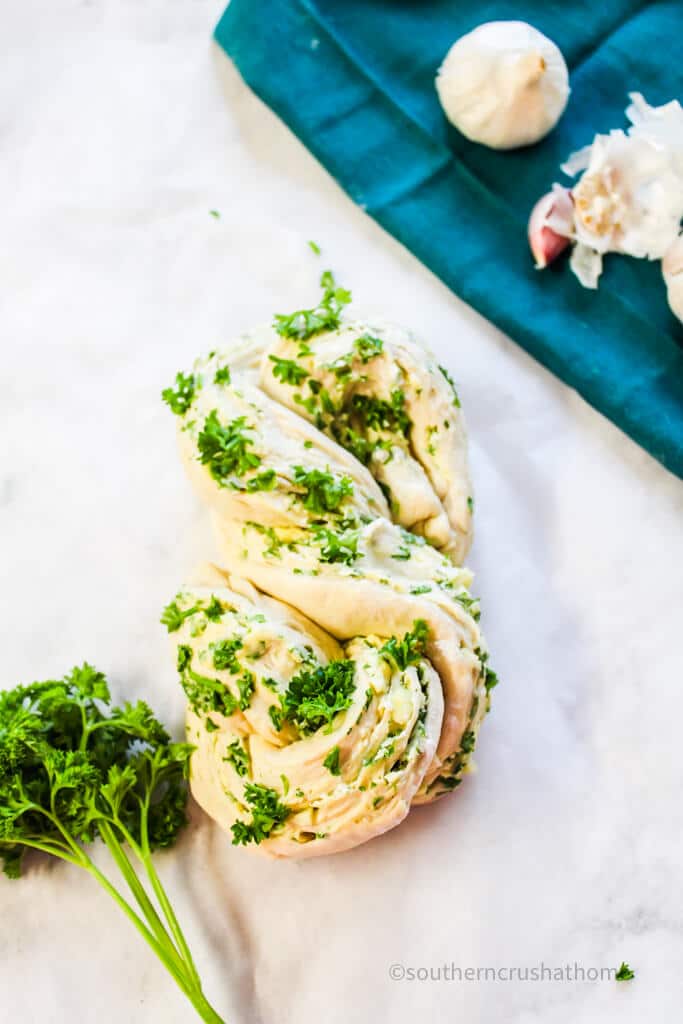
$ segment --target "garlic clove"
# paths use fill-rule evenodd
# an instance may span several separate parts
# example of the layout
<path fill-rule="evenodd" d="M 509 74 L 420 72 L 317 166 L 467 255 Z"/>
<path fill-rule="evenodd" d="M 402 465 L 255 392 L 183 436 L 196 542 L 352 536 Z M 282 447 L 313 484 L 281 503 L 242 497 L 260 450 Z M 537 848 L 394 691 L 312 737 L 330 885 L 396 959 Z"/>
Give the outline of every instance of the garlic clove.
<path fill-rule="evenodd" d="M 570 190 L 554 184 L 552 191 L 539 199 L 532 210 L 528 225 L 528 238 L 536 269 L 543 269 L 556 259 L 570 244 L 574 221 L 574 209 Z"/>
<path fill-rule="evenodd" d="M 435 84 L 441 104 L 449 120 L 469 139 L 497 149 L 508 149 L 533 144 L 542 138 L 555 126 L 566 106 L 569 94 L 567 66 L 558 47 L 532 26 L 520 21 L 498 21 L 483 24 L 458 40 L 450 49 L 439 70 Z"/>
<path fill-rule="evenodd" d="M 662 260 L 662 271 L 667 289 L 667 297 L 669 306 L 674 315 L 683 323 L 683 235 L 679 235 L 667 251 Z"/>
<path fill-rule="evenodd" d="M 586 288 L 597 288 L 604 255 L 613 251 L 637 258 L 662 259 L 662 270 L 667 286 L 669 305 L 676 316 L 683 321 L 683 237 L 680 233 L 683 219 L 683 106 L 676 100 L 654 108 L 638 93 L 631 93 L 626 115 L 631 125 L 626 131 L 619 129 L 595 136 L 591 144 L 571 154 L 561 169 L 569 176 L 581 175 L 571 189 L 573 221 L 570 231 L 551 211 L 552 194 L 541 199 L 532 213 L 529 225 L 529 242 L 539 268 L 548 264 L 561 242 L 545 232 L 547 228 L 561 236 L 567 235 L 574 245 L 570 260 L 571 269 Z"/>

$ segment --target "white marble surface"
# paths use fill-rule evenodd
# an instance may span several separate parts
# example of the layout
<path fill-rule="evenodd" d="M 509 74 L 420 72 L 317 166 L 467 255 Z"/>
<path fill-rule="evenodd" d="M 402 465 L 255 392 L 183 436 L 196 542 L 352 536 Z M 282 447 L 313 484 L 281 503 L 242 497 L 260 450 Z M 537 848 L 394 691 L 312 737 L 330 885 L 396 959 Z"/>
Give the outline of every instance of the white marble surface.
<path fill-rule="evenodd" d="M 221 0 L 25 0 L 3 6 L 0 62 L 2 231 L 2 438 L 1 517 L 3 686 L 59 673 L 86 657 L 109 672 L 117 693 L 144 696 L 179 729 L 183 704 L 157 615 L 184 575 L 212 547 L 206 523 L 176 461 L 172 420 L 157 395 L 175 371 L 228 335 L 312 296 L 319 266 L 305 245 L 313 237 L 360 305 L 417 327 L 456 374 L 469 419 L 477 500 L 477 538 L 473 557 L 494 664 L 503 678 L 478 748 L 479 772 L 453 797 L 416 813 L 394 833 L 348 855 L 302 864 L 271 863 L 237 850 L 200 815 L 175 852 L 159 859 L 215 1002 L 233 1024 L 291 1024 L 393 1021 L 563 1024 L 678 1020 L 683 992 L 682 810 L 680 735 L 683 487 L 674 478 L 448 291 L 352 204 L 297 142 L 249 92 L 209 39 Z M 67 867 L 43 865 L 20 882 L 0 881 L 0 1018 L 25 1024 L 189 1022 L 193 1014 L 107 897 Z M 624 958 L 638 971 L 635 982 L 391 982 L 389 965 L 484 967 L 551 965 L 617 966 Z"/>

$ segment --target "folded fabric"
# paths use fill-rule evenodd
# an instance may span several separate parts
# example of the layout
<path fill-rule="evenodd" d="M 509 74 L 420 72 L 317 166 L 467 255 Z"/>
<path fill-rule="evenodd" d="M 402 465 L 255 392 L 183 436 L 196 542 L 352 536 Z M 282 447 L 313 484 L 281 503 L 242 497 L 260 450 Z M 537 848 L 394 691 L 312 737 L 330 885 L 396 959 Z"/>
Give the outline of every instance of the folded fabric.
<path fill-rule="evenodd" d="M 628 91 L 641 91 L 650 103 L 659 104 L 679 96 L 683 55 L 683 16 L 679 0 L 615 0 L 604 6 L 585 0 L 563 5 L 536 0 L 524 3 L 435 0 L 233 0 L 216 29 L 216 39 L 234 61 L 246 82 L 288 125 L 361 206 L 439 276 L 453 291 L 491 320 L 679 476 L 683 476 L 683 328 L 669 311 L 659 264 L 615 256 L 608 259 L 598 292 L 583 290 L 563 259 L 542 274 L 533 268 L 526 241 L 526 224 L 532 205 L 561 175 L 559 165 L 572 151 L 591 141 L 595 132 L 623 126 Z M 570 67 L 572 93 L 569 106 L 556 131 L 535 147 L 498 153 L 466 141 L 444 118 L 433 87 L 435 72 L 453 40 L 483 21 L 508 18 L 528 20 L 560 45 Z"/>

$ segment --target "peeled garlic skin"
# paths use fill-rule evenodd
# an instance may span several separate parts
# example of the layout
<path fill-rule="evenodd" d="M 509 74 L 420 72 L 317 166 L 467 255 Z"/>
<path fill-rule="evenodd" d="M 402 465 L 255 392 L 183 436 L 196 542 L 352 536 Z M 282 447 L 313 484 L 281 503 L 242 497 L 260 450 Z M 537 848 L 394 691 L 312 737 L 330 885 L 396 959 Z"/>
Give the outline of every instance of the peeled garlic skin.
<path fill-rule="evenodd" d="M 683 323 L 683 235 L 679 235 L 675 242 L 669 247 L 662 260 L 662 272 L 667 288 L 667 297 L 670 308 L 674 315 Z"/>
<path fill-rule="evenodd" d="M 449 120 L 467 139 L 501 150 L 530 145 L 540 140 L 555 126 L 566 106 L 569 95 L 568 72 L 563 56 L 555 44 L 532 26 L 522 21 L 496 21 L 485 23 L 459 39 L 450 49 L 437 75 L 436 88 L 442 106 Z"/>

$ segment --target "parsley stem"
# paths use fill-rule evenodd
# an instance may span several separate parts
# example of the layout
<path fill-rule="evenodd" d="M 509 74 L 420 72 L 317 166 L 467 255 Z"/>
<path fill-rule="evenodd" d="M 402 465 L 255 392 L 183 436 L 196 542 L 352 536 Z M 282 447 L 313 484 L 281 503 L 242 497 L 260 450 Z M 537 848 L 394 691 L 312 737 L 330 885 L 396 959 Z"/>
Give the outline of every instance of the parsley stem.
<path fill-rule="evenodd" d="M 209 1024 L 225 1024 L 225 1021 L 213 1009 L 202 992 L 200 992 L 196 1000 L 193 1000 L 193 1005 L 203 1020 Z"/>
<path fill-rule="evenodd" d="M 156 938 L 125 899 L 106 877 L 86 855 L 87 864 L 82 865 L 103 887 L 116 902 L 163 963 L 181 990 L 191 1002 L 201 1019 L 210 1024 L 225 1024 L 224 1020 L 213 1010 L 200 988 L 195 987 L 185 975 L 184 971 L 179 970 L 169 950 L 176 952 L 167 934 L 163 946 Z"/>
<path fill-rule="evenodd" d="M 198 1012 L 208 1024 L 224 1024 L 222 1019 L 211 1006 L 202 991 L 201 982 L 188 946 L 183 933 L 161 882 L 153 865 L 149 852 L 143 861 L 149 878 L 160 905 L 165 915 L 187 971 L 196 992 L 196 997 L 193 1002 Z"/>
<path fill-rule="evenodd" d="M 81 860 L 74 857 L 66 851 L 63 847 L 49 843 L 31 840 L 22 837 L 21 844 L 32 849 L 54 856 L 75 866 L 82 866 Z"/>
<path fill-rule="evenodd" d="M 175 743 L 144 701 L 113 707 L 105 675 L 86 663 L 61 678 L 0 692 L 0 860 L 8 877 L 19 878 L 25 848 L 41 851 L 84 870 L 105 890 L 159 959 L 201 1019 L 209 1024 L 225 1024 L 205 997 L 185 940 L 151 860 L 152 850 L 171 846 L 186 823 L 187 765 L 192 748 L 188 744 Z M 87 845 L 100 838 L 112 859 L 101 871 Z M 180 628 L 172 616 L 168 628 Z M 206 614 L 218 603 L 215 597 Z"/>
<path fill-rule="evenodd" d="M 51 813 L 44 808 L 37 808 L 54 826 L 58 830 L 65 840 L 65 845 L 69 847 L 73 852 L 74 857 L 73 863 L 81 867 L 86 867 L 87 863 L 91 863 L 89 858 L 82 848 L 78 844 L 70 833 L 65 829 L 56 813 Z M 54 794 L 50 805 L 54 808 Z"/>
<path fill-rule="evenodd" d="M 168 948 L 169 942 L 168 937 L 165 944 L 159 942 L 128 902 L 108 879 L 87 856 L 86 859 L 88 863 L 83 866 L 102 886 L 115 901 L 134 926 L 160 959 L 185 995 L 194 1002 L 193 991 L 183 974 L 179 970 L 169 952 Z"/>
<path fill-rule="evenodd" d="M 109 823 L 101 822 L 99 828 L 100 834 L 128 885 L 131 891 L 159 942 L 169 944 L 173 950 L 178 969 L 184 972 L 185 966 L 182 958 L 178 952 L 172 945 L 167 932 L 154 906 Z"/>
<path fill-rule="evenodd" d="M 143 804 L 142 821 L 142 845 L 138 844 L 122 823 L 117 821 L 116 825 L 135 854 L 143 865 L 155 893 L 169 924 L 173 938 L 168 933 L 110 824 L 103 821 L 100 825 L 100 834 L 115 860 L 156 936 L 158 941 L 165 944 L 176 965 L 176 971 L 182 973 L 187 989 L 186 993 L 202 1018 L 211 1024 L 223 1024 L 222 1020 L 208 1003 L 201 987 L 201 982 L 188 946 L 167 895 L 152 863 L 146 827 L 147 823 L 146 809 Z"/>
<path fill-rule="evenodd" d="M 144 868 L 167 921 L 181 957 L 195 986 L 201 991 L 201 981 L 184 935 L 152 861 L 148 830 L 148 803 L 144 800 L 141 804 L 141 820 L 140 824 L 141 842 L 136 841 L 121 821 L 115 823 Z M 157 914 L 160 927 L 166 931 Z M 153 906 L 150 902 L 151 910 L 156 914 Z M 130 869 L 130 864 L 126 859 Z"/>
<path fill-rule="evenodd" d="M 66 845 L 74 851 L 73 856 L 65 851 L 59 851 L 41 843 L 25 843 L 38 849 L 42 849 L 84 869 L 99 882 L 120 907 L 167 969 L 180 989 L 192 1003 L 201 1018 L 209 1024 L 224 1024 L 205 998 L 199 983 L 186 972 L 191 969 L 183 960 L 167 932 L 119 843 L 107 822 L 100 822 L 100 833 L 147 918 L 150 928 L 146 925 L 133 908 L 62 825 L 58 818 L 43 810 L 64 838 Z M 141 849 L 122 825 L 121 827 L 133 850 L 144 860 Z"/>
<path fill-rule="evenodd" d="M 201 982 L 186 940 L 169 900 L 153 865 L 150 854 L 145 854 L 144 859 L 144 865 L 151 884 L 164 914 L 168 922 L 170 929 L 180 953 L 197 988 L 201 991 Z"/>

